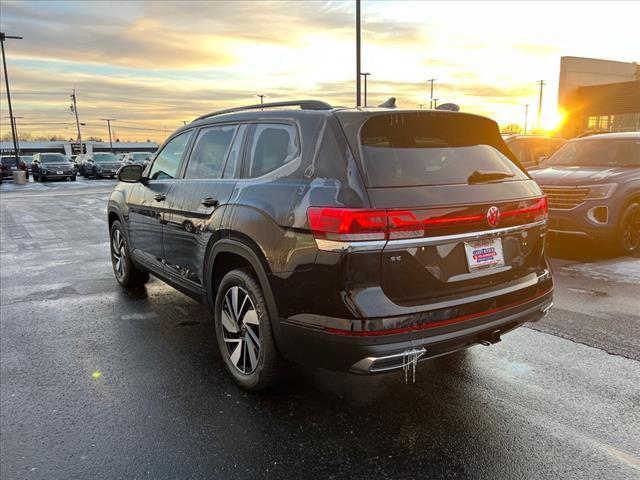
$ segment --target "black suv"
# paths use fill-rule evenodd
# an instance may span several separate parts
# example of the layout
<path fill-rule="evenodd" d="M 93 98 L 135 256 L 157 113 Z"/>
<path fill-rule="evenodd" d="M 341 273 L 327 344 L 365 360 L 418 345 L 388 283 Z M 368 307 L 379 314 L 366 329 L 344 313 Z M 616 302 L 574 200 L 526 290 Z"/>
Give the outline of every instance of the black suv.
<path fill-rule="evenodd" d="M 256 390 L 270 385 L 280 376 L 285 360 L 364 374 L 390 371 L 476 344 L 490 345 L 524 322 L 540 320 L 552 304 L 552 276 L 544 254 L 547 202 L 538 185 L 531 180 L 505 144 L 494 121 L 479 116 L 446 111 L 335 108 L 317 100 L 256 105 L 209 114 L 176 131 L 159 150 L 148 167 L 129 165 L 122 167 L 108 205 L 113 271 L 124 288 L 144 285 L 150 273 L 210 307 L 213 312 L 217 342 L 228 371 L 241 387 Z"/>

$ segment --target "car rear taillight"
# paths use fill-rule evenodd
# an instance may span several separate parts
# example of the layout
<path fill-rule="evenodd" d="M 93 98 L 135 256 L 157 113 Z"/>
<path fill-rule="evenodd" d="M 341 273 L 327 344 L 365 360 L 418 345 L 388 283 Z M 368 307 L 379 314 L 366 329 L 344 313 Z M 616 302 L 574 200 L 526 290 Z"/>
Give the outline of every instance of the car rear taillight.
<path fill-rule="evenodd" d="M 515 217 L 520 223 L 535 222 L 547 220 L 548 216 L 548 201 L 546 196 L 543 196 L 534 200 L 527 205 L 515 209 L 502 212 L 502 217 L 507 219 Z"/>
<path fill-rule="evenodd" d="M 471 206 L 469 207 L 443 207 L 409 210 L 380 210 L 327 207 L 311 207 L 308 211 L 309 227 L 316 239 L 349 242 L 407 239 L 441 234 L 448 229 L 476 231 L 488 228 L 487 206 Z M 522 225 L 547 220 L 548 206 L 546 196 L 533 199 L 513 202 L 501 206 L 499 210 L 502 222 L 491 227 Z"/>
<path fill-rule="evenodd" d="M 308 218 L 310 228 L 316 238 L 341 241 L 357 241 L 380 240 L 386 239 L 387 225 L 387 218 L 384 210 L 371 210 L 325 207 L 311 207 L 308 211 Z"/>

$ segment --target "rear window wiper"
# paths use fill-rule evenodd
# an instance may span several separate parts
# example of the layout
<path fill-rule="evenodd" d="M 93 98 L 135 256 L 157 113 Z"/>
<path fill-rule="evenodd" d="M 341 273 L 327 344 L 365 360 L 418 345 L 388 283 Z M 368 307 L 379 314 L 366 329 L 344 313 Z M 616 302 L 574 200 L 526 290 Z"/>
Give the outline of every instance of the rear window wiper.
<path fill-rule="evenodd" d="M 514 174 L 506 172 L 494 171 L 483 171 L 475 170 L 467 179 L 468 184 L 482 183 L 489 182 L 506 178 L 511 178 L 515 176 Z"/>

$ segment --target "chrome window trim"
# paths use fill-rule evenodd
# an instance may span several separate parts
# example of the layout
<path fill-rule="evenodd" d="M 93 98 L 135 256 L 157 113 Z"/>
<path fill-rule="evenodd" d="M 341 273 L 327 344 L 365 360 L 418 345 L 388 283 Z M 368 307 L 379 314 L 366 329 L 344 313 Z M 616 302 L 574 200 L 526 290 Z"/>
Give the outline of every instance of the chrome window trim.
<path fill-rule="evenodd" d="M 322 239 L 316 239 L 316 243 L 319 250 L 344 253 L 368 251 L 378 251 L 383 250 L 387 251 L 400 250 L 411 248 L 445 244 L 466 241 L 472 241 L 504 235 L 546 225 L 546 220 L 526 224 L 489 230 L 442 236 L 413 238 L 406 239 L 384 240 L 353 242 L 346 242 Z"/>

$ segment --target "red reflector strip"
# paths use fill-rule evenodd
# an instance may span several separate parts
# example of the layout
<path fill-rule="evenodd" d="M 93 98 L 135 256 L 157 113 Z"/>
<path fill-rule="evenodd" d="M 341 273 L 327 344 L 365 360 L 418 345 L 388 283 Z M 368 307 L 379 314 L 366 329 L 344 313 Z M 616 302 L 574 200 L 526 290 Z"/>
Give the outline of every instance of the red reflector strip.
<path fill-rule="evenodd" d="M 553 290 L 553 286 L 545 291 L 525 300 L 516 302 L 503 306 L 471 314 L 461 316 L 446 320 L 407 327 L 383 330 L 361 331 L 354 331 L 332 328 L 326 328 L 325 331 L 332 334 L 347 336 L 356 336 L 360 337 L 375 336 L 390 335 L 406 333 L 434 328 L 462 322 L 483 316 L 489 315 L 531 302 L 547 294 Z"/>

